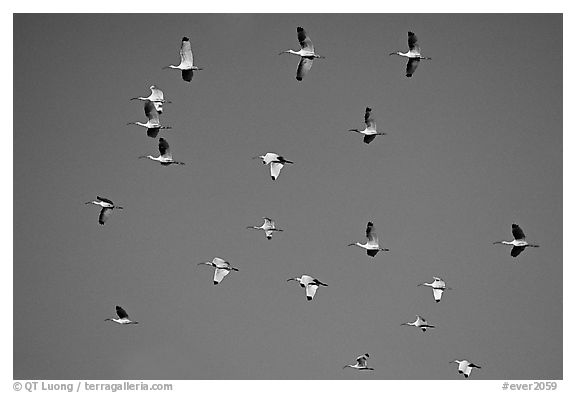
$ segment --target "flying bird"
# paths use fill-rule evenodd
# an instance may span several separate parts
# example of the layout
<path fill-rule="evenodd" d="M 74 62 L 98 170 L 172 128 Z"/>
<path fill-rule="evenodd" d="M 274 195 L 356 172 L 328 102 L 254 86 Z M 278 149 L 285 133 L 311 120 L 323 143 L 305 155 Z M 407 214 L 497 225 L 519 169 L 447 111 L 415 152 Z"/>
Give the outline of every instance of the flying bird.
<path fill-rule="evenodd" d="M 526 237 L 522 229 L 516 224 L 512 224 L 512 232 L 514 239 L 510 241 L 503 240 L 494 242 L 493 244 L 499 244 L 512 245 L 511 254 L 512 257 L 516 257 L 527 247 L 540 247 L 539 245 L 526 242 Z"/>
<path fill-rule="evenodd" d="M 137 324 L 140 322 L 130 320 L 128 315 L 126 311 L 120 306 L 116 305 L 116 312 L 118 316 L 118 318 L 106 318 L 105 321 L 111 321 L 121 325 L 132 324 Z"/>
<path fill-rule="evenodd" d="M 260 158 L 264 165 L 270 165 L 270 171 L 272 180 L 276 180 L 279 175 L 281 170 L 285 164 L 293 164 L 293 162 L 284 158 L 284 157 L 272 152 L 265 153 L 267 154 L 254 157 L 252 158 L 255 159 Z"/>
<path fill-rule="evenodd" d="M 223 279 L 226 276 L 233 270 L 238 271 L 237 267 L 232 267 L 228 262 L 220 258 L 216 257 L 210 262 L 202 262 L 197 265 L 207 265 L 215 268 L 213 283 L 215 285 L 219 284 Z"/>
<path fill-rule="evenodd" d="M 301 277 L 296 277 L 288 279 L 287 282 L 292 281 L 297 281 L 303 289 L 305 287 L 307 300 L 310 301 L 313 299 L 319 286 L 328 286 L 328 285 L 310 276 L 306 275 L 302 275 Z"/>
<path fill-rule="evenodd" d="M 367 366 L 367 359 L 371 356 L 367 353 L 363 355 L 358 356 L 356 360 L 356 364 L 345 365 L 343 368 L 344 369 L 348 367 L 353 368 L 359 370 L 374 370 L 374 369 Z"/>
<path fill-rule="evenodd" d="M 156 157 L 149 155 L 143 155 L 138 158 L 146 158 L 155 161 L 159 162 L 161 165 L 166 166 L 173 164 L 181 165 L 185 165 L 185 162 L 174 161 L 171 154 L 169 144 L 162 136 L 159 140 L 159 144 L 158 149 L 159 147 L 160 156 Z"/>
<path fill-rule="evenodd" d="M 159 114 L 155 106 L 155 103 L 147 99 L 144 104 L 144 110 L 145 114 L 148 119 L 147 123 L 138 122 L 140 121 L 126 123 L 127 125 L 134 124 L 147 128 L 147 135 L 152 138 L 156 138 L 161 128 L 162 129 L 171 129 L 172 127 L 168 126 L 164 126 L 160 124 L 159 118 Z"/>
<path fill-rule="evenodd" d="M 409 326 L 413 326 L 419 328 L 424 332 L 429 328 L 435 328 L 435 326 L 434 325 L 430 325 L 425 319 L 418 315 L 416 315 L 416 319 L 414 322 L 410 322 L 402 323 L 401 325 Z"/>
<path fill-rule="evenodd" d="M 433 277 L 434 281 L 431 283 L 422 283 L 417 285 L 420 286 L 427 286 L 432 288 L 433 290 L 433 294 L 434 298 L 437 303 L 440 302 L 442 295 L 445 290 L 451 290 L 452 288 L 446 286 L 446 285 L 445 281 L 441 278 L 437 277 Z"/>
<path fill-rule="evenodd" d="M 449 363 L 457 363 L 458 365 L 458 373 L 460 374 L 464 374 L 464 377 L 467 378 L 469 377 L 471 373 L 473 368 L 477 368 L 480 369 L 481 367 L 472 363 L 467 360 L 454 360 Z"/>
<path fill-rule="evenodd" d="M 279 55 L 286 53 L 289 53 L 295 55 L 300 56 L 300 61 L 298 65 L 296 77 L 297 81 L 302 81 L 303 77 L 308 73 L 312 66 L 314 58 L 324 58 L 324 56 L 321 56 L 315 53 L 313 44 L 311 40 L 307 35 L 305 31 L 302 27 L 297 27 L 297 34 L 301 49 L 298 51 L 291 50 L 291 49 L 280 52 Z"/>
<path fill-rule="evenodd" d="M 371 115 L 372 108 L 367 107 L 365 113 L 364 117 L 366 125 L 365 130 L 351 129 L 348 131 L 352 132 L 356 132 L 364 135 L 364 143 L 368 144 L 374 140 L 378 135 L 386 135 L 386 133 L 381 133 L 377 132 L 377 128 L 375 120 Z"/>
<path fill-rule="evenodd" d="M 379 251 L 391 251 L 387 248 L 380 248 L 378 238 L 374 230 L 374 226 L 372 222 L 368 222 L 366 230 L 366 234 L 367 240 L 366 244 L 362 244 L 358 242 L 349 244 L 348 246 L 357 246 L 366 249 L 367 255 L 372 256 L 370 257 L 375 257 Z"/>
<path fill-rule="evenodd" d="M 147 97 L 138 96 L 130 99 L 133 100 L 139 100 L 144 101 L 148 100 L 152 102 L 155 108 L 160 115 L 163 111 L 163 104 L 172 102 L 164 99 L 164 94 L 162 90 L 154 85 L 150 86 L 151 94 Z"/>
<path fill-rule="evenodd" d="M 283 229 L 280 229 L 276 228 L 275 223 L 272 219 L 263 216 L 264 222 L 261 226 L 247 226 L 248 229 L 264 230 L 266 238 L 269 240 L 272 238 L 273 232 L 278 231 L 283 231 Z"/>
<path fill-rule="evenodd" d="M 95 200 L 89 201 L 84 204 L 92 204 L 97 205 L 102 207 L 99 217 L 99 224 L 104 225 L 114 209 L 123 209 L 123 207 L 115 205 L 111 200 L 103 197 L 97 196 Z"/>
<path fill-rule="evenodd" d="M 201 70 L 203 69 L 193 65 L 193 56 L 190 41 L 188 37 L 183 37 L 182 39 L 180 51 L 180 65 L 169 65 L 162 68 L 165 69 L 171 68 L 174 69 L 180 69 L 182 74 L 182 78 L 184 81 L 191 82 L 193 75 L 193 70 Z"/>
<path fill-rule="evenodd" d="M 396 55 L 408 58 L 409 59 L 407 64 L 406 71 L 406 77 L 412 77 L 412 76 L 419 64 L 420 60 L 431 60 L 431 57 L 425 57 L 421 56 L 420 52 L 420 48 L 417 42 L 418 40 L 416 35 L 412 32 L 408 32 L 408 42 L 409 50 L 405 53 L 399 51 L 390 53 L 390 55 Z"/>

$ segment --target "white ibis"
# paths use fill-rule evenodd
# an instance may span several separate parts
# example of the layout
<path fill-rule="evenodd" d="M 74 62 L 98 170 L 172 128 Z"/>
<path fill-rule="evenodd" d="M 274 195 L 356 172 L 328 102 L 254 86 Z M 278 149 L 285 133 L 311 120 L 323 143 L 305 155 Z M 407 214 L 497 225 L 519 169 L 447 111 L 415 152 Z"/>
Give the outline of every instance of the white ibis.
<path fill-rule="evenodd" d="M 368 222 L 366 230 L 366 234 L 367 240 L 366 244 L 362 244 L 358 242 L 349 244 L 348 246 L 357 246 L 361 248 L 366 249 L 367 255 L 372 256 L 370 257 L 375 257 L 379 251 L 391 251 L 387 248 L 380 248 L 378 238 L 374 230 L 374 226 L 372 222 Z"/>
<path fill-rule="evenodd" d="M 159 162 L 161 165 L 166 166 L 173 164 L 180 165 L 185 165 L 185 162 L 174 161 L 171 154 L 169 144 L 162 136 L 159 140 L 159 144 L 158 149 L 159 147 L 160 156 L 156 157 L 149 155 L 143 155 L 138 158 L 146 158 L 155 161 Z"/>
<path fill-rule="evenodd" d="M 454 360 L 449 363 L 457 363 L 458 365 L 458 373 L 460 374 L 464 374 L 464 377 L 467 378 L 469 377 L 471 373 L 473 368 L 477 368 L 480 369 L 481 367 L 475 364 L 470 362 L 467 360 Z"/>
<path fill-rule="evenodd" d="M 285 164 L 293 164 L 293 161 L 287 160 L 282 156 L 272 152 L 265 153 L 267 154 L 254 157 L 252 158 L 255 159 L 260 158 L 264 165 L 270 165 L 270 171 L 272 180 L 276 180 L 279 175 L 281 170 Z"/>
<path fill-rule="evenodd" d="M 433 294 L 434 298 L 437 303 L 440 302 L 442 295 L 445 290 L 451 290 L 452 288 L 446 286 L 446 285 L 445 281 L 441 278 L 437 277 L 433 277 L 434 281 L 431 283 L 422 283 L 417 285 L 420 286 L 427 286 L 432 288 L 433 290 Z"/>
<path fill-rule="evenodd" d="M 147 97 L 138 96 L 130 99 L 133 100 L 139 100 L 144 101 L 148 100 L 152 102 L 155 108 L 160 115 L 163 111 L 163 104 L 172 102 L 164 99 L 164 94 L 162 90 L 153 84 L 151 87 L 150 85 L 151 94 Z"/>
<path fill-rule="evenodd" d="M 416 315 L 416 320 L 413 322 L 409 322 L 403 323 L 400 325 L 407 326 L 413 326 L 419 328 L 424 332 L 429 328 L 435 328 L 435 326 L 434 325 L 430 325 L 425 319 L 418 315 Z"/>
<path fill-rule="evenodd" d="M 223 279 L 226 276 L 233 270 L 236 271 L 240 271 L 236 267 L 232 267 L 228 262 L 220 258 L 216 257 L 210 262 L 202 262 L 197 265 L 207 265 L 215 268 L 213 283 L 215 285 L 219 284 Z"/>
<path fill-rule="evenodd" d="M 97 196 L 95 200 L 89 201 L 84 204 L 92 204 L 97 205 L 102 207 L 99 217 L 99 224 L 104 225 L 114 209 L 123 209 L 123 207 L 115 205 L 111 200 L 103 197 Z"/>
<path fill-rule="evenodd" d="M 511 254 L 512 257 L 516 257 L 527 247 L 540 247 L 539 245 L 526 242 L 526 237 L 522 229 L 516 224 L 512 224 L 512 233 L 515 240 L 509 241 L 504 241 L 506 240 L 497 241 L 492 244 L 499 244 L 512 245 Z"/>
<path fill-rule="evenodd" d="M 300 61 L 298 65 L 296 77 L 297 81 L 302 81 L 303 77 L 308 73 L 312 66 L 314 58 L 325 58 L 319 55 L 314 52 L 314 46 L 311 40 L 307 35 L 305 31 L 302 27 L 297 27 L 297 35 L 301 48 L 299 51 L 289 50 L 283 51 L 278 54 L 280 55 L 285 53 L 289 53 L 295 55 L 300 56 Z"/>
<path fill-rule="evenodd" d="M 188 37 L 183 37 L 181 42 L 180 55 L 180 65 L 169 65 L 162 68 L 165 69 L 169 68 L 181 70 L 183 81 L 191 82 L 193 75 L 193 71 L 203 69 L 193 65 L 193 53 L 192 53 L 190 41 Z"/>
<path fill-rule="evenodd" d="M 278 231 L 283 231 L 283 229 L 280 229 L 276 228 L 275 223 L 272 219 L 263 216 L 264 222 L 261 226 L 247 226 L 247 229 L 250 229 L 263 230 L 265 233 L 266 238 L 269 240 L 272 238 L 273 232 Z"/>
<path fill-rule="evenodd" d="M 408 42 L 409 50 L 405 53 L 399 51 L 390 53 L 390 55 L 396 55 L 408 58 L 409 59 L 407 64 L 406 71 L 406 77 L 411 77 L 415 71 L 421 59 L 422 60 L 431 60 L 431 57 L 425 57 L 421 56 L 420 52 L 420 48 L 417 42 L 417 36 L 412 32 L 408 32 Z"/>
<path fill-rule="evenodd" d="M 343 369 L 347 368 L 347 367 L 359 370 L 374 370 L 374 369 L 367 366 L 367 360 L 370 356 L 367 352 L 366 354 L 360 355 L 356 360 L 356 364 L 344 365 Z"/>
<path fill-rule="evenodd" d="M 386 135 L 386 133 L 377 132 L 377 128 L 375 120 L 371 115 L 372 108 L 367 107 L 365 111 L 364 117 L 366 126 L 364 130 L 352 129 L 348 130 L 351 132 L 356 132 L 364 135 L 363 139 L 364 143 L 368 144 L 374 140 L 378 135 Z"/>
<path fill-rule="evenodd" d="M 116 312 L 118 316 L 118 318 L 106 318 L 105 321 L 111 321 L 121 325 L 132 324 L 137 324 L 140 322 L 130 320 L 128 315 L 126 311 L 120 306 L 116 305 Z"/>
<path fill-rule="evenodd" d="M 307 300 L 310 301 L 313 299 L 319 286 L 329 286 L 322 282 L 317 279 L 307 275 L 303 275 L 300 277 L 296 277 L 288 279 L 287 282 L 294 280 L 298 282 L 303 289 L 305 287 Z"/>
<path fill-rule="evenodd" d="M 148 119 L 147 123 L 138 122 L 140 121 L 126 123 L 127 125 L 134 124 L 147 128 L 147 135 L 152 138 L 156 138 L 161 128 L 162 129 L 171 129 L 172 127 L 168 126 L 164 126 L 160 124 L 159 118 L 159 114 L 153 102 L 147 99 L 144 104 L 144 110 L 145 114 Z"/>

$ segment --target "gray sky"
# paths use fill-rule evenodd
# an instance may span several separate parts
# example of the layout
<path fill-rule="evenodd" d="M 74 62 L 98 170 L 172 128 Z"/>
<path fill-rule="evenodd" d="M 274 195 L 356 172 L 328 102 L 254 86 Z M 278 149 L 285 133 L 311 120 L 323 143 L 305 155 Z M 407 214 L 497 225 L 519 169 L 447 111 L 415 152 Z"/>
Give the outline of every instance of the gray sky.
<path fill-rule="evenodd" d="M 14 25 L 14 379 L 460 379 L 451 360 L 465 358 L 484 366 L 472 374 L 474 379 L 562 379 L 562 15 L 418 15 L 386 14 L 278 15 L 67 15 L 15 15 Z M 169 100 L 161 120 L 174 129 L 161 133 L 170 143 L 175 159 L 188 163 L 183 167 L 164 167 L 136 157 L 157 152 L 157 140 L 146 137 L 144 129 L 124 123 L 144 119 L 143 104 L 128 98 L 147 94 L 151 83 L 161 87 Z M 298 49 L 295 27 L 304 26 L 321 56 L 301 84 L 294 80 L 298 57 L 276 54 L 284 49 Z M 160 68 L 177 62 L 181 36 L 190 36 L 197 66 L 204 67 L 188 85 L 177 71 Z M 423 53 L 434 60 L 422 62 L 412 78 L 404 77 L 406 60 L 387 53 L 407 49 L 407 30 L 417 33 Z M 510 223 L 517 222 L 539 247 L 511 259 L 508 247 L 491 245 L 494 240 L 511 239 Z M 362 240 L 367 220 L 375 222 L 382 245 L 392 250 L 373 259 L 345 244 Z M 365 106 L 371 106 L 380 130 L 389 133 L 368 145 L 346 129 L 362 127 Z M 272 183 L 267 168 L 251 157 L 269 151 L 279 152 L 295 162 Z M 241 269 L 213 287 L 211 269 L 195 265 L 219 255 Z M 103 228 L 97 223 L 99 208 L 83 204 L 98 195 L 110 198 L 126 208 L 114 214 Z M 307 273 L 329 284 L 309 303 L 299 285 L 285 279 Z M 248 225 L 260 225 L 262 216 L 271 216 L 284 231 L 268 242 L 261 233 L 243 229 Z M 415 286 L 439 275 L 455 290 L 446 293 L 441 303 L 435 304 L 430 289 Z M 102 321 L 114 315 L 114 305 L 122 305 L 140 326 L 119 326 Z M 370 374 L 341 369 L 363 352 L 370 352 Z M 421 314 L 438 328 L 425 333 L 401 325 L 417 315 Z"/>

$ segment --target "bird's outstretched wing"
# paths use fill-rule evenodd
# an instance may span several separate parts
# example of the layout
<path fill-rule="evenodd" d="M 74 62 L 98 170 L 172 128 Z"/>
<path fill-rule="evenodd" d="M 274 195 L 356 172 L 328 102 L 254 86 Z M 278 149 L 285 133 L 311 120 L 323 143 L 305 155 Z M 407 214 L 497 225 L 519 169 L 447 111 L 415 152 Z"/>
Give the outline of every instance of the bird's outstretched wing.
<path fill-rule="evenodd" d="M 270 171 L 272 179 L 275 180 L 277 179 L 280 173 L 280 172 L 284 165 L 281 163 L 276 162 L 272 162 L 271 164 L 270 162 Z"/>
<path fill-rule="evenodd" d="M 147 136 L 152 138 L 156 138 L 158 136 L 160 129 L 159 127 L 155 128 L 148 128 L 147 131 Z"/>
<path fill-rule="evenodd" d="M 298 81 L 302 81 L 303 77 L 308 73 L 311 68 L 313 63 L 313 59 L 302 57 L 298 65 L 296 78 Z"/>
<path fill-rule="evenodd" d="M 146 117 L 149 119 L 150 123 L 155 124 L 159 124 L 159 116 L 155 106 L 153 102 L 149 100 L 146 100 L 144 105 L 144 109 Z"/>
<path fill-rule="evenodd" d="M 189 70 L 182 70 L 181 72 L 183 81 L 191 82 L 193 75 L 193 70 L 191 69 L 187 69 Z"/>
<path fill-rule="evenodd" d="M 365 355 L 361 355 L 356 359 L 357 363 L 358 366 L 362 367 L 366 367 L 367 365 L 367 357 Z"/>
<path fill-rule="evenodd" d="M 416 35 L 412 32 L 408 32 L 408 45 L 411 52 L 420 53 L 420 49 L 418 44 L 417 43 L 418 39 Z"/>
<path fill-rule="evenodd" d="M 155 86 L 151 86 L 150 88 L 151 92 L 150 100 L 153 101 L 163 101 L 164 99 L 164 95 L 163 91 Z"/>
<path fill-rule="evenodd" d="M 227 269 L 223 269 L 217 268 L 215 270 L 214 277 L 213 282 L 214 280 L 214 285 L 216 285 L 222 281 L 224 277 L 228 275 L 230 272 L 231 271 Z"/>
<path fill-rule="evenodd" d="M 112 205 L 114 204 L 111 200 L 103 197 L 97 196 L 96 198 L 100 201 L 108 203 Z"/>
<path fill-rule="evenodd" d="M 433 295 L 436 302 L 439 302 L 441 299 L 443 292 L 443 290 L 441 289 L 433 288 Z"/>
<path fill-rule="evenodd" d="M 363 139 L 364 143 L 368 144 L 373 141 L 376 137 L 376 135 L 374 134 L 372 135 L 365 135 Z"/>
<path fill-rule="evenodd" d="M 159 146 L 158 146 L 161 156 L 166 157 L 171 157 L 171 155 L 170 148 L 168 143 L 164 138 L 160 138 L 159 141 Z"/>
<path fill-rule="evenodd" d="M 119 318 L 123 319 L 127 319 L 129 318 L 127 312 L 120 306 L 116 306 L 116 312 Z"/>
<path fill-rule="evenodd" d="M 318 286 L 316 285 L 312 285 L 308 284 L 307 286 L 306 284 L 306 295 L 308 300 L 312 300 L 313 299 L 318 288 Z"/>
<path fill-rule="evenodd" d="M 416 58 L 410 58 L 407 63 L 406 72 L 406 77 L 412 77 L 413 74 L 417 68 L 420 61 L 420 59 Z"/>
<path fill-rule="evenodd" d="M 191 45 L 188 37 L 183 37 L 182 39 L 180 51 L 181 62 L 180 64 L 181 66 L 192 67 L 193 65 L 193 56 L 191 48 Z"/>
<path fill-rule="evenodd" d="M 110 216 L 112 212 L 112 209 L 110 208 L 102 208 L 99 217 L 99 224 L 104 225 L 107 220 Z"/>
<path fill-rule="evenodd" d="M 520 246 L 522 247 L 517 246 L 514 246 L 511 250 L 511 256 L 513 257 L 517 257 L 525 248 L 525 246 Z"/>
<path fill-rule="evenodd" d="M 371 243 L 378 242 L 378 238 L 375 231 L 374 226 L 375 225 L 371 222 L 368 222 L 366 229 L 366 238 L 367 236 L 369 242 Z"/>
<path fill-rule="evenodd" d="M 368 107 L 367 106 L 365 113 L 365 123 L 368 129 L 372 130 L 376 130 L 376 123 L 374 118 L 373 118 L 371 113 L 372 109 Z"/>
<path fill-rule="evenodd" d="M 313 44 L 311 40 L 307 35 L 305 31 L 302 27 L 297 27 L 298 40 L 300 44 L 301 48 L 307 51 L 314 52 L 314 48 Z"/>
<path fill-rule="evenodd" d="M 517 240 L 521 240 L 525 239 L 525 235 L 522 229 L 516 224 L 512 224 L 512 231 L 513 237 Z"/>

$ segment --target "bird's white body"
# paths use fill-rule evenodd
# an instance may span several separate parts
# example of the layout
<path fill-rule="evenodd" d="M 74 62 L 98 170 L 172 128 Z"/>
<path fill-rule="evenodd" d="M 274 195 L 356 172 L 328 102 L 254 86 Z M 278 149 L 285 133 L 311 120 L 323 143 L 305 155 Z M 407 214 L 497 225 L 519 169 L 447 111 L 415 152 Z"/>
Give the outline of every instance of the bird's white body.
<path fill-rule="evenodd" d="M 288 279 L 287 281 L 297 281 L 303 289 L 304 287 L 306 291 L 307 300 L 309 301 L 313 299 L 319 286 L 328 286 L 328 285 L 308 275 L 303 275 L 300 277 L 296 277 Z"/>
<path fill-rule="evenodd" d="M 272 152 L 268 152 L 263 155 L 253 157 L 253 159 L 260 158 L 264 165 L 270 165 L 270 172 L 272 180 L 276 180 L 285 164 L 290 163 L 288 164 L 293 164 L 293 161 L 287 160 L 282 156 Z"/>
<path fill-rule="evenodd" d="M 97 196 L 95 200 L 89 201 L 84 204 L 92 204 L 97 205 L 102 207 L 99 217 L 99 224 L 104 225 L 114 209 L 123 209 L 123 206 L 116 206 L 112 201 L 108 199 L 103 197 Z"/>
<path fill-rule="evenodd" d="M 424 332 L 429 328 L 435 328 L 435 326 L 429 324 L 425 319 L 418 315 L 416 315 L 416 320 L 413 322 L 407 322 L 402 324 L 402 325 L 409 326 L 413 326 L 419 328 Z"/>
<path fill-rule="evenodd" d="M 184 162 L 175 161 L 172 157 L 169 144 L 164 138 L 159 138 L 159 150 L 160 154 L 157 158 L 151 155 L 140 156 L 139 158 L 144 158 L 149 159 L 153 161 L 159 162 L 161 165 L 166 166 L 174 164 L 177 165 L 185 165 Z"/>
<path fill-rule="evenodd" d="M 264 222 L 261 226 L 249 226 L 246 228 L 250 229 L 263 230 L 265 233 L 266 238 L 269 240 L 272 238 L 273 232 L 278 231 L 284 231 L 281 229 L 276 228 L 274 220 L 271 219 L 263 216 Z"/>
<path fill-rule="evenodd" d="M 219 284 L 223 279 L 226 276 L 233 270 L 238 272 L 237 268 L 231 266 L 229 262 L 217 257 L 216 257 L 210 262 L 202 262 L 197 265 L 207 265 L 213 267 L 215 270 L 214 274 L 213 283 L 215 285 Z"/>
<path fill-rule="evenodd" d="M 386 133 L 382 133 L 377 131 L 377 127 L 375 119 L 371 115 L 372 108 L 367 107 L 365 111 L 365 123 L 366 125 L 364 130 L 352 129 L 348 131 L 360 133 L 364 135 L 364 141 L 367 145 L 374 140 L 376 136 L 381 135 L 386 135 Z"/>
<path fill-rule="evenodd" d="M 453 289 L 451 288 L 446 286 L 446 285 L 445 281 L 441 278 L 437 277 L 433 277 L 434 281 L 430 283 L 422 283 L 417 285 L 420 286 L 426 286 L 431 287 L 433 291 L 433 295 L 436 302 L 440 302 L 443 292 L 446 290 Z"/>
<path fill-rule="evenodd" d="M 359 370 L 374 370 L 374 369 L 367 366 L 367 360 L 370 355 L 366 353 L 366 354 L 359 356 L 356 360 L 356 364 L 352 364 L 346 365 L 342 368 L 351 368 Z"/>
<path fill-rule="evenodd" d="M 539 247 L 539 245 L 530 243 L 526 241 L 526 237 L 522 229 L 516 224 L 512 224 L 512 232 L 514 239 L 510 241 L 503 240 L 494 242 L 493 244 L 499 244 L 512 245 L 511 254 L 512 257 L 516 257 L 527 247 Z"/>
<path fill-rule="evenodd" d="M 312 66 L 314 58 L 324 58 L 323 56 L 316 54 L 314 50 L 314 46 L 311 40 L 307 35 L 305 31 L 302 27 L 298 27 L 297 30 L 298 40 L 301 47 L 300 51 L 295 51 L 291 49 L 278 53 L 282 54 L 286 53 L 295 55 L 300 57 L 300 61 L 298 65 L 296 77 L 297 81 L 301 81 L 306 74 L 308 73 Z"/>
<path fill-rule="evenodd" d="M 471 373 L 473 368 L 477 368 L 480 369 L 481 367 L 472 363 L 467 360 L 454 360 L 449 363 L 457 363 L 458 365 L 458 371 L 459 373 L 464 375 L 465 379 L 469 377 Z"/>
<path fill-rule="evenodd" d="M 357 242 L 349 244 L 349 246 L 356 246 L 364 249 L 367 251 L 367 255 L 373 257 L 380 251 L 389 251 L 389 249 L 380 247 L 378 237 L 375 232 L 373 222 L 368 222 L 366 230 L 366 234 L 367 240 L 364 244 Z"/>

